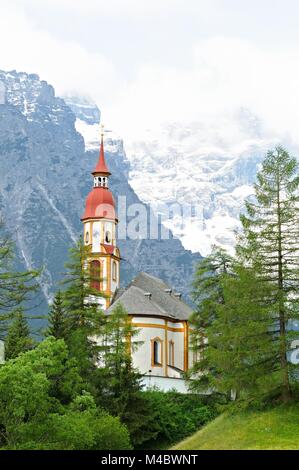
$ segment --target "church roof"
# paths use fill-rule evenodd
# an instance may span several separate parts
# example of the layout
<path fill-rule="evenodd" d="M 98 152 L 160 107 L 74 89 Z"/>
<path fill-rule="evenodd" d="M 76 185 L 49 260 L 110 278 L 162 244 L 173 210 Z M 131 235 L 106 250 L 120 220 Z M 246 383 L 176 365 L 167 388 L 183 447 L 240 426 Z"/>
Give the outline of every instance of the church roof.
<path fill-rule="evenodd" d="M 103 133 L 101 137 L 101 141 L 100 150 L 99 159 L 95 168 L 92 173 L 94 175 L 98 174 L 107 175 L 107 176 L 111 174 L 108 168 L 105 159 L 104 150 L 103 137 Z"/>
<path fill-rule="evenodd" d="M 88 195 L 86 201 L 85 211 L 81 219 L 82 220 L 93 218 L 103 218 L 116 219 L 115 203 L 112 194 L 108 188 L 98 187 L 94 187 Z"/>
<path fill-rule="evenodd" d="M 192 313 L 192 309 L 188 305 L 172 292 L 169 286 L 162 280 L 146 273 L 142 272 L 124 289 L 118 289 L 114 297 L 112 305 L 106 311 L 107 314 L 111 313 L 114 308 L 118 303 L 122 304 L 129 314 L 134 315 L 143 315 L 150 316 L 167 317 L 173 320 L 188 320 Z"/>

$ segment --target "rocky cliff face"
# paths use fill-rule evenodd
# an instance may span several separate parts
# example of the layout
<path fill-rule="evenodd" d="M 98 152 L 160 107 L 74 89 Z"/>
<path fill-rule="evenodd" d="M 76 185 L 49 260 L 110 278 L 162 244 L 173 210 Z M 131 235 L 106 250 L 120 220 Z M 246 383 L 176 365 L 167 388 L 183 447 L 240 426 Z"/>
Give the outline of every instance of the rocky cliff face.
<path fill-rule="evenodd" d="M 75 126 L 76 119 L 75 112 L 82 123 L 91 125 L 99 119 L 99 111 L 70 98 L 67 105 L 63 99 L 55 96 L 54 89 L 36 75 L 30 75 L 23 73 L 0 71 L 0 80 L 5 86 L 5 103 L 0 105 L 0 196 L 1 212 L 16 243 L 18 266 L 30 268 L 43 267 L 41 286 L 44 299 L 50 301 L 64 270 L 68 249 L 77 239 L 82 229 L 80 220 L 86 196 L 92 187 L 91 171 L 97 159 L 98 150 L 92 149 L 85 151 L 84 139 Z M 200 257 L 184 249 L 178 239 L 154 240 L 148 239 L 122 240 L 119 244 L 123 258 L 121 275 L 123 284 L 127 284 L 137 272 L 143 270 L 161 277 L 187 296 L 190 288 L 194 264 Z M 111 181 L 111 188 L 115 196 L 126 196 L 128 204 L 140 201 L 128 181 L 129 165 L 121 141 L 110 138 L 107 142 L 106 151 L 106 158 L 112 174 Z M 45 302 L 39 309 L 46 309 Z"/>
<path fill-rule="evenodd" d="M 235 240 L 234 231 L 240 228 L 239 215 L 244 206 L 244 199 L 253 193 L 253 187 L 258 167 L 268 150 L 277 144 L 277 140 L 266 130 L 261 122 L 248 109 L 240 109 L 236 114 L 216 123 L 206 116 L 206 121 L 187 123 L 171 123 L 159 128 L 150 130 L 134 140 L 126 143 L 127 154 L 130 164 L 129 182 L 142 201 L 149 203 L 158 208 L 161 202 L 170 205 L 177 203 L 182 207 L 189 206 L 193 216 L 185 218 L 183 226 L 175 216 L 166 223 L 182 242 L 185 248 L 206 255 L 211 251 L 211 247 L 215 244 L 219 245 L 230 251 L 234 250 Z"/>

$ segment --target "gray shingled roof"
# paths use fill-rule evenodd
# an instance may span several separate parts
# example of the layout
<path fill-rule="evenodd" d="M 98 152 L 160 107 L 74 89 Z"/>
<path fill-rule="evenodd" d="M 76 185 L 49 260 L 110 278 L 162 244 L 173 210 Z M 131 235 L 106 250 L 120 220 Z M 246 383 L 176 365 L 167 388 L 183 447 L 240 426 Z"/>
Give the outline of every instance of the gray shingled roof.
<path fill-rule="evenodd" d="M 146 273 L 142 272 L 128 285 L 127 289 L 119 289 L 114 297 L 112 305 L 107 309 L 106 313 L 109 314 L 118 303 L 122 304 L 129 314 L 155 316 L 161 316 L 168 317 L 175 320 L 188 320 L 193 310 L 183 301 L 172 293 L 166 292 L 166 290 L 170 287 L 160 279 Z M 151 297 L 146 296 L 145 293 L 150 293 Z"/>

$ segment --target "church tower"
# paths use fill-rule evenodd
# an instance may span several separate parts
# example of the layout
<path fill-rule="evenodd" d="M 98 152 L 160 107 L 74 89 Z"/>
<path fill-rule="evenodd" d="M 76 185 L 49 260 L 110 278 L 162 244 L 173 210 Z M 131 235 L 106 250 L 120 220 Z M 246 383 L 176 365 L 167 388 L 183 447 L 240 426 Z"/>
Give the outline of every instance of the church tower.
<path fill-rule="evenodd" d="M 99 159 L 96 166 L 92 173 L 93 177 L 93 188 L 86 198 L 85 212 L 81 219 L 84 226 L 84 241 L 85 245 L 90 247 L 90 264 L 91 272 L 95 272 L 98 279 L 93 280 L 93 287 L 104 294 L 106 298 L 100 298 L 101 305 L 105 310 L 109 307 L 114 293 L 119 286 L 120 266 L 120 253 L 116 243 L 116 228 L 118 221 L 115 208 L 115 204 L 112 193 L 109 189 L 109 181 L 110 173 L 105 161 L 103 137 L 103 132 L 102 130 Z"/>

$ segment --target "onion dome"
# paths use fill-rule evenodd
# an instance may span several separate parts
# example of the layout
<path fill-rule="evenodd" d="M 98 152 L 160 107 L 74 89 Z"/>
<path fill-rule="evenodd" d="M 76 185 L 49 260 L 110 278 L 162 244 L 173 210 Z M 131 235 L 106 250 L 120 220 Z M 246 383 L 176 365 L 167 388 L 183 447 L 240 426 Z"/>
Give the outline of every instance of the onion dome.
<path fill-rule="evenodd" d="M 94 187 L 88 195 L 86 199 L 86 205 L 84 214 L 81 219 L 82 220 L 93 218 L 100 218 L 117 219 L 115 207 L 115 203 L 112 194 L 108 188 L 98 187 Z"/>

